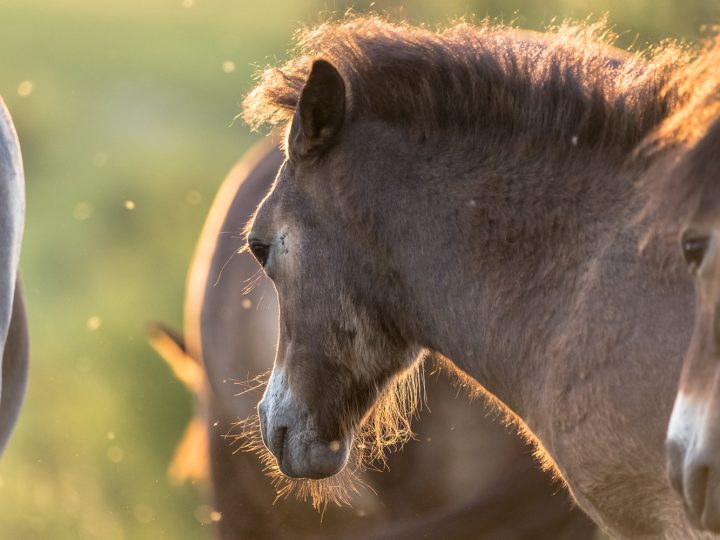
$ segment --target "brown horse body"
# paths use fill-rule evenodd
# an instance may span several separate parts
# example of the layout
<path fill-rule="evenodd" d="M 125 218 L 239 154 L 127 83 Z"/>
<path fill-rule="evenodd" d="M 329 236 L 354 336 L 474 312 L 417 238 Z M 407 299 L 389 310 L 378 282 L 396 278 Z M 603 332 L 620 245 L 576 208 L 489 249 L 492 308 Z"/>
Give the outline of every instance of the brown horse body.
<path fill-rule="evenodd" d="M 720 358 L 720 330 L 718 309 L 720 296 L 720 42 L 717 37 L 698 59 L 686 68 L 679 90 L 685 104 L 662 125 L 649 146 L 659 147 L 672 158 L 671 164 L 664 173 L 648 180 L 651 197 L 647 213 L 662 216 L 660 220 L 650 220 L 662 233 L 679 240 L 690 272 L 695 281 L 696 303 L 693 334 L 685 359 L 667 436 L 668 464 L 671 483 L 681 496 L 691 520 L 698 528 L 720 532 L 720 372 L 717 365 Z"/>
<path fill-rule="evenodd" d="M 442 34 L 373 19 L 354 19 L 308 31 L 301 39 L 300 55 L 281 68 L 270 70 L 246 103 L 250 122 L 289 120 L 286 162 L 248 232 L 248 245 L 278 290 L 281 308 L 278 352 L 269 385 L 259 408 L 265 442 L 287 476 L 321 478 L 343 469 L 367 417 L 402 375 L 416 366 L 423 351 L 434 351 L 449 359 L 466 379 L 501 402 L 509 416 L 524 426 L 571 489 L 582 508 L 614 535 L 630 538 L 698 538 L 666 480 L 664 438 L 682 362 L 692 330 L 693 290 L 674 245 L 659 241 L 648 250 L 637 249 L 644 226 L 637 218 L 648 196 L 639 180 L 667 156 L 662 153 L 646 159 L 632 151 L 677 106 L 667 89 L 678 66 L 665 55 L 647 63 L 638 56 L 621 58 L 604 43 L 577 31 L 532 38 L 502 29 L 457 26 Z"/>
<path fill-rule="evenodd" d="M 189 276 L 186 302 L 185 349 L 180 355 L 160 346 L 178 374 L 197 393 L 201 421 L 207 428 L 208 440 L 194 422 L 196 441 L 187 441 L 180 447 L 190 468 L 195 468 L 202 451 L 192 450 L 192 445 L 209 445 L 211 484 L 216 509 L 220 512 L 219 533 L 222 538 L 408 538 L 577 539 L 592 538 L 595 527 L 579 510 L 570 508 L 562 489 L 552 485 L 530 454 L 530 449 L 487 416 L 481 403 L 469 404 L 443 375 L 427 375 L 425 384 L 430 410 L 423 410 L 417 425 L 417 439 L 409 442 L 403 452 L 390 455 L 387 472 L 366 471 L 361 480 L 371 487 L 354 496 L 352 508 L 329 506 L 322 517 L 307 503 L 288 498 L 274 503 L 276 494 L 257 456 L 241 451 L 222 435 L 234 432 L 231 424 L 254 413 L 259 395 L 252 392 L 242 394 L 235 381 L 250 379 L 271 369 L 277 336 L 277 300 L 269 280 L 261 280 L 247 292 L 248 284 L 258 269 L 249 253 L 236 253 L 242 241 L 238 234 L 270 187 L 284 156 L 266 140 L 235 166 L 218 193 L 199 241 Z M 186 364 L 201 358 L 205 375 Z"/>

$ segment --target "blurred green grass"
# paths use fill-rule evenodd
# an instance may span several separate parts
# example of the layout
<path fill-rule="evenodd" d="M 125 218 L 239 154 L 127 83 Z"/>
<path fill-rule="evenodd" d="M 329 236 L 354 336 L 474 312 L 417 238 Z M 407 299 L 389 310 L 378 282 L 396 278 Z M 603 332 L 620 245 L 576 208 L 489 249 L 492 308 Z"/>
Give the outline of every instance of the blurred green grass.
<path fill-rule="evenodd" d="M 295 29 L 347 8 L 347 2 L 269 0 L 258 2 L 187 0 L 4 0 L 0 6 L 0 91 L 15 118 L 25 156 L 28 208 L 22 267 L 29 309 L 32 341 L 31 378 L 27 399 L 15 437 L 0 464 L 0 538 L 4 540 L 65 539 L 200 539 L 211 537 L 203 500 L 194 487 L 172 488 L 166 480 L 166 467 L 191 411 L 189 396 L 144 342 L 143 323 L 153 317 L 180 327 L 185 272 L 208 206 L 225 173 L 258 136 L 249 133 L 241 121 L 233 122 L 243 95 L 250 87 L 255 67 L 283 57 Z M 702 26 L 717 22 L 720 4 L 703 0 L 582 2 L 578 0 L 465 2 L 436 0 L 425 2 L 374 2 L 374 9 L 437 24 L 467 13 L 516 21 L 522 27 L 539 28 L 565 16 L 580 18 L 608 13 L 623 45 L 652 43 L 668 37 L 695 38 Z M 372 7 L 369 1 L 352 4 L 359 12 Z"/>

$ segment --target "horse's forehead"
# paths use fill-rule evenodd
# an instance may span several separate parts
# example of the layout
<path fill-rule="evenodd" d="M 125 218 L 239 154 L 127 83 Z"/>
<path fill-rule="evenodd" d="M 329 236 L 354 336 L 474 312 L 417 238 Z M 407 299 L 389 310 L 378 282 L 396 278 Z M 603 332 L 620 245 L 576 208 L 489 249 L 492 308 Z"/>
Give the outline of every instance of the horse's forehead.
<path fill-rule="evenodd" d="M 271 225 L 278 227 L 281 221 L 286 221 L 288 212 L 296 204 L 292 201 L 297 198 L 293 192 L 295 191 L 291 176 L 289 172 L 287 162 L 281 168 L 270 190 L 260 205 L 254 217 L 253 228 L 263 228 Z"/>
<path fill-rule="evenodd" d="M 316 220 L 330 209 L 327 205 L 334 206 L 341 204 L 341 200 L 334 197 L 331 184 L 335 183 L 336 177 L 332 167 L 324 163 L 318 165 L 310 163 L 298 165 L 289 164 L 280 171 L 267 202 L 272 208 L 275 218 L 282 221 L 292 220 L 297 225 L 311 217 Z"/>

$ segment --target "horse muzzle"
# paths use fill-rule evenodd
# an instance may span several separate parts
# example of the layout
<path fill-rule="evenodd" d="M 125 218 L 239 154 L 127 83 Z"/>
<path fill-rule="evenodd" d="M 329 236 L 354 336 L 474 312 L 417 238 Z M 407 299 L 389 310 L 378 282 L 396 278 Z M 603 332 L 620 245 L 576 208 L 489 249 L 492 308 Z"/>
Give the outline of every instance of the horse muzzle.
<path fill-rule="evenodd" d="M 681 496 L 688 519 L 695 528 L 720 533 L 720 441 L 712 429 L 707 428 L 703 405 L 679 393 L 672 414 L 666 442 L 668 474 L 671 486 Z"/>
<path fill-rule="evenodd" d="M 258 405 L 262 437 L 265 445 L 275 458 L 280 471 L 286 476 L 292 478 L 322 479 L 336 474 L 344 468 L 348 460 L 352 439 L 326 441 L 320 438 L 309 415 L 301 414 L 296 407 L 277 407 L 265 397 Z"/>

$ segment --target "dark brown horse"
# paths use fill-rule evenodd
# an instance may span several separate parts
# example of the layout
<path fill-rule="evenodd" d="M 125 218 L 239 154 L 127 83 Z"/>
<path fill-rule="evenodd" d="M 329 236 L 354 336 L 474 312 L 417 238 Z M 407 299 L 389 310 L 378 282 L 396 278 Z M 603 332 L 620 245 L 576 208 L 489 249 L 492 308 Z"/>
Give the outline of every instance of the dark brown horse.
<path fill-rule="evenodd" d="M 683 251 L 696 283 L 696 306 L 694 331 L 681 376 L 679 389 L 668 430 L 669 471 L 672 484 L 682 496 L 692 521 L 700 528 L 720 532 L 720 395 L 718 365 L 720 361 L 720 332 L 718 306 L 720 299 L 720 259 L 715 238 L 720 230 L 720 139 L 720 120 L 718 120 L 682 162 L 682 172 L 677 176 L 688 181 L 697 175 L 710 177 L 707 186 L 684 227 L 680 237 Z"/>
<path fill-rule="evenodd" d="M 0 305 L 0 356 L 1 360 L 0 391 L 0 455 L 6 446 L 19 413 L 26 388 L 28 356 L 28 338 L 24 304 L 18 274 L 19 255 L 24 225 L 25 201 L 24 178 L 20 149 L 12 120 L 1 98 L 0 100 Z"/>
<path fill-rule="evenodd" d="M 301 35 L 299 52 L 283 67 L 268 70 L 245 104 L 250 123 L 287 121 L 287 157 L 272 191 L 263 201 L 248 231 L 248 246 L 277 288 L 280 306 L 280 336 L 274 368 L 259 410 L 264 440 L 282 472 L 291 477 L 322 478 L 343 471 L 358 441 L 365 446 L 368 423 L 399 380 L 416 369 L 427 351 L 445 356 L 467 383 L 495 400 L 524 429 L 588 513 L 618 537 L 645 538 L 698 538 L 666 479 L 664 440 L 682 360 L 692 332 L 693 292 L 690 278 L 677 270 L 680 253 L 673 245 L 638 251 L 643 226 L 637 218 L 648 196 L 640 181 L 665 154 L 644 157 L 633 149 L 679 105 L 668 85 L 684 58 L 670 46 L 649 61 L 639 55 L 622 56 L 581 28 L 534 36 L 500 28 L 459 25 L 439 33 L 368 17 L 319 26 Z"/>
<path fill-rule="evenodd" d="M 182 477 L 202 475 L 205 470 L 203 456 L 209 454 L 212 494 L 220 517 L 218 530 L 222 538 L 347 538 L 408 539 L 425 538 L 548 539 L 591 539 L 596 528 L 579 510 L 569 508 L 564 491 L 540 471 L 528 448 L 487 415 L 482 403 L 469 404 L 443 375 L 427 373 L 425 383 L 430 410 L 420 411 L 416 440 L 408 442 L 403 452 L 389 455 L 387 472 L 361 472 L 362 481 L 372 487 L 354 495 L 351 508 L 327 507 L 323 519 L 307 504 L 292 499 L 275 502 L 276 494 L 257 456 L 242 451 L 223 435 L 234 432 L 233 423 L 254 413 L 259 396 L 234 383 L 271 370 L 277 338 L 277 301 L 271 283 L 264 278 L 247 290 L 258 269 L 250 253 L 236 253 L 243 241 L 240 232 L 271 185 L 284 156 L 270 141 L 263 141 L 236 165 L 222 186 L 210 212 L 190 270 L 186 302 L 185 343 L 158 327 L 152 342 L 197 397 L 198 413 L 178 451 L 170 472 Z"/>
<path fill-rule="evenodd" d="M 678 393 L 669 425 L 667 439 L 669 472 L 672 485 L 682 497 L 691 520 L 698 528 L 720 532 L 720 346 L 720 322 L 718 310 L 720 299 L 720 40 L 715 39 L 699 58 L 682 73 L 679 92 L 685 104 L 660 127 L 648 146 L 654 150 L 663 149 L 672 163 L 647 183 L 652 195 L 647 212 L 662 217 L 652 220 L 655 235 L 659 233 L 678 239 L 688 267 L 695 281 L 696 301 L 694 331 L 683 367 Z"/>

